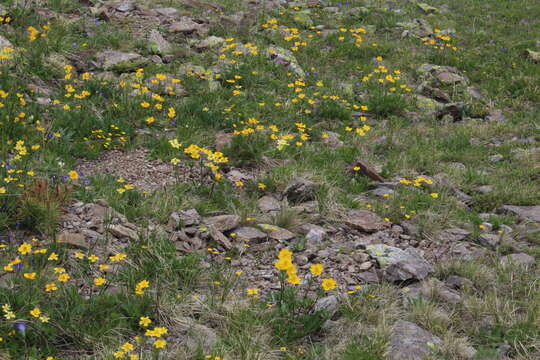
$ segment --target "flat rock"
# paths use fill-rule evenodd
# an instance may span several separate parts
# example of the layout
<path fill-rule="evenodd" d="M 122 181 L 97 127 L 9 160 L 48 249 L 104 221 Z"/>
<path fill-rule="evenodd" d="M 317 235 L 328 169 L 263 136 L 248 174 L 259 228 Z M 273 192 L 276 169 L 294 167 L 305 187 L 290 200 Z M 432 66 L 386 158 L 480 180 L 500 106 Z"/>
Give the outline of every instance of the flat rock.
<path fill-rule="evenodd" d="M 241 227 L 237 229 L 236 228 L 235 233 L 237 238 L 241 240 L 252 241 L 263 240 L 267 238 L 267 234 L 256 228 L 252 227 Z"/>
<path fill-rule="evenodd" d="M 148 59 L 145 58 L 139 54 L 130 52 L 131 53 L 127 53 L 113 50 L 107 50 L 100 53 L 96 55 L 98 62 L 103 70 L 124 71 L 128 71 L 133 70 L 147 63 Z"/>
<path fill-rule="evenodd" d="M 201 221 L 201 217 L 198 213 L 196 209 L 187 209 L 189 210 L 184 210 L 177 212 L 172 213 L 169 218 L 169 222 L 168 224 L 171 229 L 176 229 L 179 227 L 198 225 Z"/>
<path fill-rule="evenodd" d="M 370 233 L 383 230 L 390 227 L 390 222 L 385 221 L 376 214 L 367 210 L 354 209 L 349 211 L 346 215 L 344 219 L 344 223 L 356 229 L 361 231 Z"/>
<path fill-rule="evenodd" d="M 498 109 L 488 110 L 486 117 L 484 118 L 489 122 L 503 122 L 505 119 L 505 117 L 502 111 L 503 110 Z"/>
<path fill-rule="evenodd" d="M 169 17 L 173 17 L 178 16 L 179 12 L 177 9 L 173 8 L 154 8 L 156 9 L 152 9 L 159 15 Z"/>
<path fill-rule="evenodd" d="M 501 210 L 505 211 L 510 212 L 522 218 L 530 220 L 534 222 L 540 222 L 540 205 L 528 206 L 520 206 L 508 205 L 504 205 Z"/>
<path fill-rule="evenodd" d="M 172 51 L 172 47 L 170 43 L 166 40 L 158 30 L 152 29 L 148 35 L 148 42 L 147 44 L 148 48 L 152 53 L 162 55 L 170 54 Z"/>
<path fill-rule="evenodd" d="M 288 184 L 284 192 L 285 195 L 289 200 L 298 202 L 310 200 L 313 200 L 318 189 L 319 185 L 313 182 L 303 178 L 297 177 L 291 180 Z"/>
<path fill-rule="evenodd" d="M 471 232 L 463 229 L 457 228 L 449 228 L 451 229 L 447 229 L 443 230 L 439 236 L 439 240 L 441 241 L 456 242 L 461 241 L 467 238 L 471 233 Z"/>
<path fill-rule="evenodd" d="M 266 224 L 259 224 L 259 226 L 262 230 L 267 231 L 268 231 L 268 237 L 275 240 L 280 241 L 285 241 L 293 239 L 296 235 L 290 231 L 286 229 L 274 225 Z"/>
<path fill-rule="evenodd" d="M 452 275 L 447 278 L 445 282 L 447 286 L 453 289 L 473 288 L 474 286 L 473 282 L 470 280 L 466 278 L 454 275 Z"/>
<path fill-rule="evenodd" d="M 331 316 L 336 313 L 339 307 L 338 300 L 336 296 L 334 295 L 330 295 L 332 296 L 328 296 L 318 299 L 314 305 L 314 311 L 317 312 L 323 311 L 328 312 Z"/>
<path fill-rule="evenodd" d="M 442 340 L 438 337 L 415 324 L 407 321 L 398 321 L 394 326 L 390 340 L 390 345 L 389 358 L 393 360 L 420 360 L 434 352 L 436 347 L 442 346 Z"/>
<path fill-rule="evenodd" d="M 421 280 L 425 278 L 434 271 L 432 265 L 419 255 L 414 248 L 409 248 L 405 250 L 382 244 L 369 245 L 365 248 L 371 256 L 376 259 L 383 272 L 383 277 L 390 281 L 404 281 L 414 279 Z"/>
<path fill-rule="evenodd" d="M 88 243 L 86 242 L 85 237 L 83 234 L 79 233 L 70 233 L 65 231 L 60 234 L 59 235 L 56 241 L 58 243 L 62 243 L 67 244 L 71 247 L 82 249 L 88 249 L 89 247 Z"/>
<path fill-rule="evenodd" d="M 230 241 L 221 231 L 217 230 L 216 226 L 214 225 L 209 225 L 209 233 L 211 238 L 215 241 L 221 245 L 226 249 L 230 249 L 232 248 L 232 244 Z"/>
<path fill-rule="evenodd" d="M 127 227 L 123 225 L 118 224 L 116 225 L 112 225 L 108 227 L 109 232 L 114 236 L 118 238 L 126 238 L 133 241 L 138 239 L 138 235 L 136 231 Z"/>
<path fill-rule="evenodd" d="M 523 266 L 532 266 L 536 264 L 535 258 L 525 253 L 514 253 L 516 254 L 511 254 L 503 257 L 501 258 L 500 263 L 504 266 L 511 264 L 513 264 Z"/>
<path fill-rule="evenodd" d="M 262 212 L 266 212 L 279 211 L 281 208 L 281 203 L 274 197 L 269 195 L 265 195 L 257 201 L 257 206 Z"/>
<path fill-rule="evenodd" d="M 204 224 L 210 227 L 211 226 L 216 230 L 222 232 L 233 230 L 239 226 L 241 218 L 235 215 L 218 215 L 220 216 L 209 217 L 204 219 Z"/>

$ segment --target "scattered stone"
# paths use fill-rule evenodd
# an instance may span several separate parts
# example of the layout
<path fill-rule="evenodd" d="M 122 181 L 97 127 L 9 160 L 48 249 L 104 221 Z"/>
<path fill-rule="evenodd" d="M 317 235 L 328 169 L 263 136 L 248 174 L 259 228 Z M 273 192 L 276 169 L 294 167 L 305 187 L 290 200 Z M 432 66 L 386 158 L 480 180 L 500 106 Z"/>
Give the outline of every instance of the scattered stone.
<path fill-rule="evenodd" d="M 502 111 L 503 110 L 495 109 L 493 110 L 489 110 L 487 113 L 486 118 L 485 116 L 486 121 L 491 122 L 503 122 L 505 119 L 505 117 Z"/>
<path fill-rule="evenodd" d="M 340 139 L 340 134 L 338 134 L 334 132 L 328 131 L 323 132 L 322 142 L 325 144 L 333 148 L 337 148 L 343 146 L 343 142 Z"/>
<path fill-rule="evenodd" d="M 413 36 L 421 38 L 429 36 L 433 34 L 433 29 L 425 19 L 414 19 L 409 22 L 397 22 L 397 26 L 403 29 L 402 37 Z"/>
<path fill-rule="evenodd" d="M 365 162 L 359 158 L 356 158 L 352 167 L 354 173 L 359 173 L 368 177 L 375 181 L 381 182 L 385 181 L 376 171 Z M 355 168 L 359 168 L 359 170 L 355 170 Z"/>
<path fill-rule="evenodd" d="M 121 239 L 123 238 L 127 238 L 129 240 L 134 241 L 138 239 L 138 235 L 136 231 L 123 225 L 118 224 L 116 225 L 110 225 L 108 229 L 109 231 L 112 235 Z"/>
<path fill-rule="evenodd" d="M 80 249 L 88 249 L 89 245 L 85 239 L 84 235 L 80 233 L 70 233 L 66 231 L 62 232 L 62 234 L 61 232 L 56 241 L 58 243 L 62 243 L 67 244 L 71 247 L 72 247 Z"/>
<path fill-rule="evenodd" d="M 318 189 L 319 185 L 313 182 L 303 178 L 297 177 L 291 180 L 288 184 L 284 192 L 285 196 L 291 201 L 296 202 L 300 202 L 309 200 L 313 200 Z"/>
<path fill-rule="evenodd" d="M 0 50 L 7 47 L 9 48 L 13 48 L 13 46 L 11 42 L 7 39 L 1 35 L 0 36 Z"/>
<path fill-rule="evenodd" d="M 439 12 L 439 8 L 438 10 L 437 8 L 425 3 L 417 3 L 417 5 L 424 13 L 429 14 L 434 14 Z"/>
<path fill-rule="evenodd" d="M 514 253 L 516 254 L 511 254 L 503 257 L 501 258 L 500 263 L 504 266 L 506 266 L 510 264 L 513 264 L 526 267 L 529 266 L 534 266 L 536 262 L 534 257 L 531 256 L 525 253 Z"/>
<path fill-rule="evenodd" d="M 338 300 L 336 296 L 335 295 L 331 295 L 318 299 L 320 300 L 317 300 L 314 306 L 314 312 L 318 312 L 323 311 L 327 312 L 330 316 L 330 317 L 334 315 L 337 311 L 339 308 Z"/>
<path fill-rule="evenodd" d="M 393 360 L 420 360 L 435 352 L 437 347 L 442 346 L 442 340 L 436 336 L 432 334 L 415 324 L 407 321 L 398 321 L 394 326 L 390 340 L 390 346 L 389 357 Z"/>
<path fill-rule="evenodd" d="M 303 230 L 304 232 L 307 228 L 307 232 L 305 235 L 306 239 L 310 242 L 312 243 L 319 244 L 326 238 L 327 234 L 327 230 L 317 225 L 309 224 L 305 224 L 307 225 L 303 225 Z"/>
<path fill-rule="evenodd" d="M 381 197 L 385 197 L 394 193 L 394 190 L 391 189 L 383 186 L 381 186 L 369 192 L 375 196 Z"/>
<path fill-rule="evenodd" d="M 540 222 L 540 205 L 530 206 L 522 206 L 508 205 L 504 205 L 502 208 L 503 211 L 509 212 L 514 214 L 521 218 L 529 220 L 535 222 Z"/>
<path fill-rule="evenodd" d="M 492 163 L 496 163 L 502 161 L 504 159 L 503 155 L 498 154 L 491 156 L 489 159 L 490 162 Z"/>
<path fill-rule="evenodd" d="M 172 53 L 172 47 L 170 43 L 164 38 L 158 30 L 152 29 L 148 35 L 148 42 L 147 44 L 150 51 L 155 54 L 164 55 Z"/>
<path fill-rule="evenodd" d="M 173 230 L 180 228 L 178 227 L 183 227 L 197 225 L 201 222 L 201 217 L 198 213 L 196 209 L 190 209 L 183 211 L 175 212 L 170 215 L 169 220 L 168 226 Z"/>
<path fill-rule="evenodd" d="M 296 235 L 290 231 L 286 229 L 274 225 L 264 224 L 259 224 L 259 225 L 264 231 L 268 231 L 268 237 L 275 240 L 280 241 L 285 241 L 293 239 Z"/>
<path fill-rule="evenodd" d="M 295 57 L 291 51 L 280 47 L 274 46 L 270 46 L 266 51 L 266 55 L 276 63 L 276 64 L 285 66 L 292 70 L 294 73 L 300 77 L 305 78 L 305 73 L 298 63 Z"/>
<path fill-rule="evenodd" d="M 270 212 L 279 211 L 281 208 L 281 203 L 274 197 L 270 195 L 265 195 L 257 201 L 257 205 L 259 209 L 263 212 Z"/>
<path fill-rule="evenodd" d="M 222 45 L 225 41 L 223 38 L 214 36 L 209 36 L 209 37 L 196 43 L 195 47 L 200 50 L 210 49 L 218 47 Z"/>
<path fill-rule="evenodd" d="M 159 15 L 167 17 L 175 17 L 179 15 L 179 13 L 177 9 L 173 8 L 155 8 L 154 11 Z"/>
<path fill-rule="evenodd" d="M 252 241 L 256 241 L 263 240 L 267 238 L 267 234 L 256 228 L 252 227 L 241 227 L 237 229 L 236 228 L 235 233 L 237 238 L 241 240 Z"/>
<path fill-rule="evenodd" d="M 473 282 L 466 278 L 454 275 L 452 275 L 447 278 L 445 282 L 447 286 L 453 289 L 473 288 L 474 286 Z"/>
<path fill-rule="evenodd" d="M 485 234 L 481 234 L 478 238 L 478 240 L 481 245 L 493 248 L 497 248 L 500 244 L 501 240 L 501 236 L 496 234 L 495 234 L 483 233 Z"/>
<path fill-rule="evenodd" d="M 492 192 L 493 192 L 493 190 L 492 186 L 486 185 L 482 185 L 484 186 L 478 186 L 473 189 L 479 193 L 484 194 L 488 194 Z"/>
<path fill-rule="evenodd" d="M 383 272 L 383 277 L 389 281 L 405 281 L 413 279 L 420 280 L 425 278 L 434 271 L 433 267 L 412 248 L 408 248 L 404 250 L 394 247 L 382 244 L 369 245 L 365 248 L 371 256 L 376 259 Z"/>
<path fill-rule="evenodd" d="M 234 215 L 218 215 L 220 216 L 209 217 L 204 219 L 204 224 L 215 229 L 220 232 L 230 231 L 238 227 L 240 223 L 241 217 Z"/>
<path fill-rule="evenodd" d="M 203 351 L 203 353 L 210 353 L 218 341 L 218 337 L 214 330 L 204 325 L 197 323 L 194 319 L 185 317 L 174 318 L 171 326 L 169 328 L 170 333 L 175 335 L 175 341 L 171 347 L 178 347 L 178 351 L 188 351 L 189 355 L 199 351 Z M 173 352 L 178 355 L 180 352 Z"/>
<path fill-rule="evenodd" d="M 186 17 L 182 17 L 179 21 L 172 23 L 169 27 L 169 32 L 174 33 L 192 34 L 192 33 L 196 32 L 200 34 L 205 34 L 209 30 L 202 25 L 194 21 L 190 18 Z"/>
<path fill-rule="evenodd" d="M 98 53 L 96 57 L 101 68 L 104 70 L 111 70 L 120 72 L 124 72 L 128 71 L 133 70 L 148 63 L 148 59 L 136 53 L 126 53 L 118 51 L 112 50 L 108 50 Z"/>
<path fill-rule="evenodd" d="M 232 244 L 228 238 L 219 230 L 217 229 L 215 225 L 209 225 L 208 228 L 209 230 L 209 234 L 211 238 L 222 246 L 226 249 L 230 249 L 232 248 Z"/>
<path fill-rule="evenodd" d="M 526 49 L 525 53 L 525 57 L 529 60 L 533 62 L 538 63 L 540 62 L 540 52 L 531 50 L 530 49 Z"/>
<path fill-rule="evenodd" d="M 390 227 L 390 222 L 385 221 L 376 214 L 367 210 L 363 210 L 353 209 L 347 213 L 343 222 L 348 225 L 358 230 L 365 232 L 372 233 L 377 231 L 381 231 Z"/>
<path fill-rule="evenodd" d="M 439 240 L 445 242 L 456 242 L 465 240 L 471 233 L 471 232 L 463 229 L 457 228 L 452 228 L 444 230 L 442 232 L 439 236 Z"/>

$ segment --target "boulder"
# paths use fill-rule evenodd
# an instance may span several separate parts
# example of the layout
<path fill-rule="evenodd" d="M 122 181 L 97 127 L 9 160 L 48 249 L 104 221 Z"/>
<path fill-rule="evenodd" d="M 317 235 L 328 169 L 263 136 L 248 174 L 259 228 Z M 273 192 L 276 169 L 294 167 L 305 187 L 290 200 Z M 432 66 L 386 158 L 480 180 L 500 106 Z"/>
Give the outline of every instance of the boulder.
<path fill-rule="evenodd" d="M 540 205 L 528 206 L 520 206 L 508 205 L 504 205 L 501 210 L 512 213 L 523 219 L 526 219 L 535 222 L 540 222 Z"/>
<path fill-rule="evenodd" d="M 163 55 L 170 54 L 172 51 L 172 47 L 170 43 L 164 38 L 158 30 L 152 29 L 148 35 L 148 41 L 147 45 L 149 50 L 154 54 Z"/>
<path fill-rule="evenodd" d="M 425 278 L 434 271 L 432 265 L 423 258 L 412 248 L 408 248 L 404 250 L 394 247 L 382 244 L 369 245 L 365 248 L 371 256 L 376 259 L 383 272 L 383 277 L 389 281 L 405 281 L 414 279 L 421 280 Z"/>
<path fill-rule="evenodd" d="M 235 215 L 218 215 L 220 216 L 209 217 L 204 219 L 204 224 L 212 227 L 216 230 L 222 232 L 233 230 L 239 226 L 241 218 Z"/>
<path fill-rule="evenodd" d="M 345 216 L 343 222 L 349 226 L 358 230 L 365 232 L 371 233 L 379 231 L 386 229 L 390 227 L 390 222 L 385 221 L 376 214 L 372 212 L 367 210 L 353 209 L 348 212 Z"/>
<path fill-rule="evenodd" d="M 313 182 L 300 177 L 296 177 L 291 180 L 288 184 L 284 192 L 285 196 L 290 200 L 294 202 L 300 202 L 309 200 L 313 200 L 318 189 L 319 185 Z"/>
<path fill-rule="evenodd" d="M 236 228 L 235 233 L 237 238 L 241 240 L 250 241 L 254 241 L 263 240 L 267 238 L 267 234 L 256 228 L 252 227 L 241 227 L 237 229 Z"/>
<path fill-rule="evenodd" d="M 398 321 L 394 326 L 390 340 L 390 344 L 389 359 L 396 360 L 420 360 L 434 353 L 437 347 L 441 346 L 443 343 L 440 338 L 411 322 L 405 321 Z"/>
<path fill-rule="evenodd" d="M 139 54 L 135 53 L 127 53 L 114 50 L 109 50 L 98 53 L 96 57 L 100 67 L 105 71 L 111 70 L 120 72 L 124 72 L 128 71 L 133 70 L 148 63 L 148 59 L 145 58 Z"/>
<path fill-rule="evenodd" d="M 525 253 L 514 253 L 516 254 L 511 254 L 503 257 L 501 258 L 500 263 L 504 266 L 506 266 L 510 264 L 513 264 L 526 267 L 535 265 L 536 262 L 534 257 L 531 256 Z"/>

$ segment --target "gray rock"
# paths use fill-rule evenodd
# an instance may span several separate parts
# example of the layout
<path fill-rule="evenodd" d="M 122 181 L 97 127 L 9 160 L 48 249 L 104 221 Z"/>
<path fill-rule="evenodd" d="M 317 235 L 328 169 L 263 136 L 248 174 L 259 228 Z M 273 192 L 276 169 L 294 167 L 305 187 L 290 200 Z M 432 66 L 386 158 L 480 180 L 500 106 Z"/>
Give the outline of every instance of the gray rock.
<path fill-rule="evenodd" d="M 535 258 L 525 253 L 514 253 L 516 254 L 511 254 L 503 257 L 501 258 L 500 263 L 504 266 L 511 264 L 528 267 L 526 266 L 532 266 L 536 264 Z"/>
<path fill-rule="evenodd" d="M 200 50 L 215 48 L 220 46 L 226 41 L 223 38 L 214 36 L 209 36 L 209 37 L 200 41 L 195 44 L 195 47 Z"/>
<path fill-rule="evenodd" d="M 1 35 L 0 36 L 0 49 L 2 49 L 6 47 L 13 48 L 13 46 L 11 42 L 7 39 Z"/>
<path fill-rule="evenodd" d="M 376 259 L 383 272 L 383 277 L 390 281 L 404 281 L 414 279 L 421 280 L 425 278 L 434 271 L 433 267 L 412 248 L 404 250 L 394 247 L 382 244 L 378 244 L 376 245 L 369 245 L 366 247 L 367 251 L 372 257 Z"/>
<path fill-rule="evenodd" d="M 236 228 L 235 233 L 237 238 L 241 240 L 252 241 L 254 241 L 263 240 L 267 238 L 267 234 L 256 228 L 252 227 L 241 227 L 237 229 Z"/>
<path fill-rule="evenodd" d="M 328 296 L 318 299 L 314 306 L 314 311 L 316 312 L 323 311 L 327 312 L 332 316 L 336 313 L 339 307 L 337 297 L 334 295 L 330 295 L 332 296 Z"/>
<path fill-rule="evenodd" d="M 495 234 L 483 233 L 485 234 L 481 234 L 478 238 L 479 243 L 484 246 L 488 247 L 495 248 L 499 246 L 501 241 L 501 236 L 496 234 Z"/>
<path fill-rule="evenodd" d="M 268 231 L 268 237 L 275 240 L 281 241 L 285 241 L 293 239 L 296 235 L 290 231 L 286 229 L 274 225 L 264 224 L 259 224 L 262 230 L 267 231 Z"/>
<path fill-rule="evenodd" d="M 205 353 L 210 353 L 218 341 L 218 336 L 214 330 L 204 325 L 197 323 L 194 319 L 186 317 L 174 318 L 171 326 L 169 328 L 170 333 L 174 334 L 178 342 L 178 346 L 183 349 L 187 349 L 191 354 L 201 350 Z"/>
<path fill-rule="evenodd" d="M 468 279 L 459 276 L 453 275 L 452 275 L 447 278 L 445 282 L 447 286 L 453 289 L 473 288 L 474 286 L 473 282 Z"/>
<path fill-rule="evenodd" d="M 274 197 L 269 195 L 265 195 L 257 201 L 257 205 L 259 209 L 263 212 L 267 212 L 278 211 L 281 209 L 281 203 Z"/>
<path fill-rule="evenodd" d="M 269 46 L 266 51 L 266 56 L 273 60 L 276 64 L 286 66 L 296 74 L 300 77 L 304 78 L 305 74 L 304 70 L 299 65 L 297 60 L 291 51 L 280 47 L 274 46 Z"/>
<path fill-rule="evenodd" d="M 486 185 L 482 185 L 484 186 L 478 186 L 473 189 L 479 193 L 484 194 L 488 194 L 492 192 L 493 192 L 493 190 L 492 186 Z"/>
<path fill-rule="evenodd" d="M 416 236 L 420 235 L 420 230 L 418 226 L 412 222 L 408 220 L 404 220 L 406 221 L 402 221 L 400 225 L 404 230 L 405 233 L 411 236 Z"/>
<path fill-rule="evenodd" d="M 147 45 L 150 51 L 155 54 L 164 55 L 172 53 L 172 47 L 170 43 L 164 38 L 158 30 L 152 29 L 148 35 L 148 41 Z"/>
<path fill-rule="evenodd" d="M 188 34 L 192 33 L 197 32 L 201 34 L 207 33 L 209 31 L 204 26 L 198 23 L 187 17 L 182 17 L 179 21 L 172 23 L 169 27 L 169 32 L 174 33 L 181 33 Z"/>
<path fill-rule="evenodd" d="M 119 1 L 119 2 L 112 4 L 111 7 L 116 10 L 120 12 L 129 12 L 134 10 L 135 8 L 133 1 Z"/>
<path fill-rule="evenodd" d="M 108 229 L 109 232 L 114 236 L 121 239 L 124 238 L 134 241 L 138 239 L 138 235 L 136 231 L 127 227 L 123 225 L 118 224 L 116 225 L 110 225 Z"/>
<path fill-rule="evenodd" d="M 327 131 L 323 134 L 327 135 L 322 137 L 322 142 L 327 145 L 333 148 L 335 148 L 343 146 L 343 142 L 340 139 L 340 134 L 334 133 L 336 132 Z"/>
<path fill-rule="evenodd" d="M 442 231 L 442 232 L 439 236 L 440 241 L 456 242 L 461 241 L 467 238 L 467 237 L 472 233 L 468 231 L 463 229 L 457 228 L 449 228 L 451 229 L 446 229 Z"/>
<path fill-rule="evenodd" d="M 381 186 L 380 186 L 375 189 L 370 191 L 370 193 L 374 195 L 379 197 L 383 197 L 387 194 L 390 195 L 394 193 L 394 190 L 391 189 L 387 187 Z"/>
<path fill-rule="evenodd" d="M 220 216 L 209 217 L 204 219 L 204 224 L 210 227 L 211 226 L 216 230 L 222 232 L 233 230 L 239 226 L 241 219 L 239 216 L 233 215 L 218 215 Z"/>
<path fill-rule="evenodd" d="M 376 214 L 372 212 L 365 210 L 353 209 L 348 212 L 345 217 L 343 221 L 346 224 L 356 229 L 361 231 L 370 233 L 386 229 L 390 227 L 390 222 L 385 221 Z"/>
<path fill-rule="evenodd" d="M 523 218 L 535 222 L 540 222 L 540 205 L 530 206 L 520 206 L 508 205 L 504 205 L 502 208 L 503 211 L 506 211 L 514 214 L 521 218 Z"/>
<path fill-rule="evenodd" d="M 305 235 L 308 240 L 313 243 L 320 243 L 324 240 L 327 235 L 327 231 L 323 228 L 317 226 L 310 229 L 306 235 Z"/>
<path fill-rule="evenodd" d="M 398 321 L 394 326 L 390 340 L 390 345 L 389 358 L 393 360 L 420 360 L 429 355 L 434 353 L 436 348 L 442 346 L 443 343 L 441 339 L 413 323 L 405 321 Z"/>
<path fill-rule="evenodd" d="M 488 122 L 503 122 L 505 119 L 505 117 L 501 109 L 494 109 L 493 110 L 489 110 L 485 118 Z"/>
<path fill-rule="evenodd" d="M 497 155 L 490 156 L 489 161 L 492 163 L 496 163 L 502 161 L 504 158 L 504 156 L 499 154 L 495 154 Z"/>
<path fill-rule="evenodd" d="M 62 243 L 67 244 L 71 247 L 81 249 L 88 249 L 89 245 L 85 239 L 84 235 L 80 233 L 70 233 L 66 231 L 64 231 L 58 235 L 57 239 L 57 243 Z"/>
<path fill-rule="evenodd" d="M 171 214 L 169 218 L 169 222 L 168 224 L 171 229 L 174 230 L 181 227 L 197 225 L 201 222 L 201 217 L 198 213 L 196 209 L 188 209 L 188 210 L 176 212 Z"/>
<path fill-rule="evenodd" d="M 179 13 L 177 9 L 173 8 L 154 8 L 156 9 L 152 9 L 159 15 L 169 17 L 173 17 L 178 16 Z"/>
<path fill-rule="evenodd" d="M 284 192 L 285 195 L 289 200 L 297 202 L 305 201 L 314 199 L 317 191 L 319 187 L 319 185 L 313 182 L 303 178 L 297 177 L 291 180 L 288 184 Z"/>
<path fill-rule="evenodd" d="M 133 70 L 147 63 L 148 63 L 148 59 L 136 53 L 126 53 L 118 51 L 112 50 L 109 50 L 98 53 L 96 57 L 101 68 L 104 70 L 112 70 L 121 72 Z"/>
<path fill-rule="evenodd" d="M 221 245 L 226 249 L 230 249 L 232 248 L 232 244 L 228 238 L 220 231 L 217 229 L 215 225 L 210 225 L 208 226 L 209 230 L 209 234 L 212 239 Z"/>

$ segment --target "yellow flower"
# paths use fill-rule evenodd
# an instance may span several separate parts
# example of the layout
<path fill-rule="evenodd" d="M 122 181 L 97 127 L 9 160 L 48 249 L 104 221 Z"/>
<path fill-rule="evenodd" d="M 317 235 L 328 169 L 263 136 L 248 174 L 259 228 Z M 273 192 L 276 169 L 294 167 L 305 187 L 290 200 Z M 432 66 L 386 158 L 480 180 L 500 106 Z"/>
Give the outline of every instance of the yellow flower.
<path fill-rule="evenodd" d="M 144 290 L 149 287 L 150 284 L 148 280 L 143 280 L 136 284 L 135 291 L 135 293 L 138 295 L 142 295 L 144 294 Z"/>
<path fill-rule="evenodd" d="M 34 317 L 38 318 L 41 314 L 41 310 L 39 308 L 35 307 L 34 309 L 30 311 L 30 314 Z"/>
<path fill-rule="evenodd" d="M 7 192 L 5 187 L 0 187 L 0 194 L 5 194 Z"/>
<path fill-rule="evenodd" d="M 84 259 L 85 256 L 86 255 L 80 252 L 76 252 L 74 255 L 75 258 L 80 259 Z"/>
<path fill-rule="evenodd" d="M 258 186 L 259 189 L 264 190 L 266 187 L 266 185 L 262 183 L 259 183 Z"/>
<path fill-rule="evenodd" d="M 336 288 L 337 286 L 337 285 L 336 281 L 332 278 L 326 278 L 322 280 L 322 288 L 326 291 L 332 290 Z"/>
<path fill-rule="evenodd" d="M 439 196 L 439 194 L 437 193 L 432 193 L 430 194 L 432 198 L 438 198 Z"/>
<path fill-rule="evenodd" d="M 88 259 L 90 262 L 94 263 L 99 260 L 99 257 L 93 254 L 89 256 Z"/>
<path fill-rule="evenodd" d="M 49 283 L 45 285 L 45 292 L 52 292 L 58 290 L 58 288 L 56 284 L 54 283 Z"/>
<path fill-rule="evenodd" d="M 113 353 L 113 357 L 119 359 L 123 358 L 125 357 L 125 353 L 121 351 L 116 351 L 118 352 Z"/>
<path fill-rule="evenodd" d="M 64 274 L 60 274 L 57 279 L 58 281 L 63 283 L 67 282 L 70 278 L 70 275 L 66 273 L 62 273 Z"/>
<path fill-rule="evenodd" d="M 165 347 L 167 343 L 166 340 L 161 339 L 157 339 L 159 340 L 154 341 L 153 345 L 156 349 L 160 349 Z"/>
<path fill-rule="evenodd" d="M 27 279 L 28 279 L 32 280 L 36 278 L 36 273 L 34 272 L 30 273 L 24 273 L 23 276 Z"/>
<path fill-rule="evenodd" d="M 153 321 L 148 317 L 140 317 L 139 325 L 143 327 L 147 327 Z"/>
<path fill-rule="evenodd" d="M 93 281 L 96 286 L 101 286 L 106 283 L 106 279 L 101 277 L 97 277 L 96 279 L 95 277 Z"/>
<path fill-rule="evenodd" d="M 78 172 L 73 170 L 68 173 L 69 178 L 73 180 L 77 180 L 79 178 L 79 174 L 77 173 Z"/>
<path fill-rule="evenodd" d="M 54 251 L 53 254 L 52 252 L 48 258 L 49 262 L 50 261 L 58 260 L 58 256 Z"/>
<path fill-rule="evenodd" d="M 246 291 L 247 295 L 254 296 L 252 295 L 257 295 L 259 293 L 259 289 L 255 288 L 250 288 L 246 289 Z"/>
<path fill-rule="evenodd" d="M 134 349 L 134 345 L 128 342 L 124 343 L 121 347 L 122 351 L 127 352 L 125 353 L 132 351 Z"/>
<path fill-rule="evenodd" d="M 104 271 L 108 269 L 109 269 L 109 265 L 104 264 L 100 264 L 98 267 L 100 271 Z"/>
<path fill-rule="evenodd" d="M 27 243 L 24 243 L 19 246 L 18 251 L 20 254 L 25 255 L 32 252 L 32 247 L 31 245 Z"/>
<path fill-rule="evenodd" d="M 314 264 L 310 266 L 310 271 L 314 276 L 318 276 L 321 275 L 324 269 L 323 265 L 321 264 Z"/>

